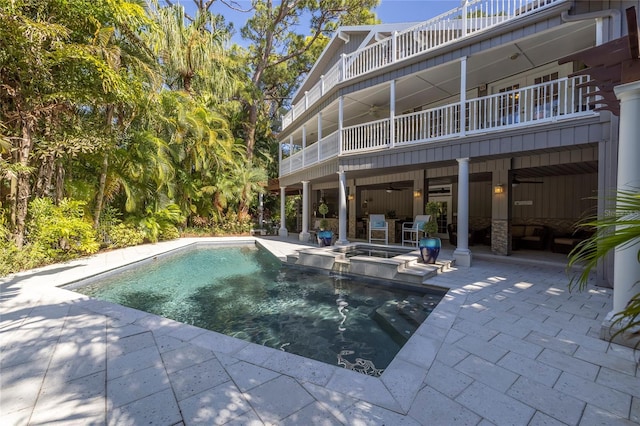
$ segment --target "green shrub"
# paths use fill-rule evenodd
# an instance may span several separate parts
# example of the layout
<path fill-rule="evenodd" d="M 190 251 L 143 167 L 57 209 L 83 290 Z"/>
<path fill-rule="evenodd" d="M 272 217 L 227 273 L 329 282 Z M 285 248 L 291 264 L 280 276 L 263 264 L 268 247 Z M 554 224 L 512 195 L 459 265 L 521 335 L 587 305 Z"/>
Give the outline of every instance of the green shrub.
<path fill-rule="evenodd" d="M 184 217 L 180 209 L 176 204 L 170 204 L 163 209 L 156 211 L 147 208 L 146 216 L 140 220 L 140 226 L 145 236 L 145 239 L 150 242 L 155 243 L 160 239 L 162 234 L 173 235 L 178 231 L 173 232 L 171 228 L 175 229 L 175 225 L 184 222 Z"/>
<path fill-rule="evenodd" d="M 3 241 L 0 245 L 0 276 L 4 276 L 8 274 L 13 273 L 46 265 L 54 262 L 48 255 L 44 247 L 38 243 L 24 245 L 22 250 L 18 250 L 15 244 L 10 241 Z"/>
<path fill-rule="evenodd" d="M 130 225 L 121 223 L 114 226 L 108 231 L 108 238 L 110 242 L 109 248 L 120 248 L 142 244 L 144 241 L 145 236 L 143 232 Z"/>
<path fill-rule="evenodd" d="M 180 233 L 176 227 L 174 226 L 165 226 L 160 230 L 159 239 L 160 241 L 164 241 L 176 239 L 180 238 Z"/>
<path fill-rule="evenodd" d="M 96 233 L 91 224 L 84 217 L 84 210 L 85 202 L 67 199 L 62 200 L 58 206 L 54 205 L 50 198 L 37 198 L 30 203 L 29 210 L 29 216 L 26 226 L 28 244 L 37 244 L 41 245 L 45 253 L 52 261 L 68 259 L 97 252 L 99 248 Z"/>

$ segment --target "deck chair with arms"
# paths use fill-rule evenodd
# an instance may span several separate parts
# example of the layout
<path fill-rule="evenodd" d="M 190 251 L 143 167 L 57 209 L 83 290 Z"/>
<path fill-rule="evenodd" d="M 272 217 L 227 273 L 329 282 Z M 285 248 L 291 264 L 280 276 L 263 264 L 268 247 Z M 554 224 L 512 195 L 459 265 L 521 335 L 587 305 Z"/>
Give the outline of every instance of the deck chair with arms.
<path fill-rule="evenodd" d="M 417 247 L 419 243 L 420 237 L 420 233 L 424 233 L 423 228 L 424 223 L 428 222 L 430 218 L 430 215 L 417 215 L 413 222 L 404 222 L 402 225 L 402 244 L 404 246 L 406 242 Z"/>
<path fill-rule="evenodd" d="M 384 241 L 384 245 L 388 245 L 388 222 L 386 222 L 384 214 L 370 214 L 369 217 L 369 244 L 373 241 Z M 372 238 L 372 233 L 376 233 L 375 235 L 382 233 L 384 234 L 384 238 Z"/>

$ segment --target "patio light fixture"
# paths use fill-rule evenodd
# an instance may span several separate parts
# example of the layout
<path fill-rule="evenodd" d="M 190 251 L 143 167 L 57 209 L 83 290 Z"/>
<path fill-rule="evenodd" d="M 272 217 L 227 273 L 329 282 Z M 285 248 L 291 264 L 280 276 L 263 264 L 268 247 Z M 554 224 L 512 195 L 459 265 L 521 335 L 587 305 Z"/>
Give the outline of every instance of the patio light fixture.
<path fill-rule="evenodd" d="M 504 186 L 503 184 L 499 184 L 495 186 L 494 187 L 494 194 L 500 194 L 504 193 Z"/>
<path fill-rule="evenodd" d="M 413 197 L 416 198 L 420 198 L 422 196 L 422 192 L 419 188 L 418 190 L 414 190 L 413 193 Z"/>

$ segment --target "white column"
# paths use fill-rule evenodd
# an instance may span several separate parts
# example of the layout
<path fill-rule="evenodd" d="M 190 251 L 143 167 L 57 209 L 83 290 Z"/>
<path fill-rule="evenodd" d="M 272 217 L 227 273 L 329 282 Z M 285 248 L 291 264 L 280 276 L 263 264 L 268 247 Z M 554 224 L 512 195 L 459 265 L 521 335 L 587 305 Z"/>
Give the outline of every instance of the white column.
<path fill-rule="evenodd" d="M 304 242 L 308 241 L 310 236 L 309 229 L 309 218 L 310 214 L 309 209 L 309 181 L 302 181 L 303 186 L 302 197 L 302 230 L 299 236 L 299 240 Z"/>
<path fill-rule="evenodd" d="M 395 145 L 395 102 L 396 98 L 395 87 L 395 80 L 390 80 L 390 120 L 389 129 L 390 133 L 389 137 L 390 141 L 390 148 L 393 148 Z"/>
<path fill-rule="evenodd" d="M 306 126 L 304 123 L 302 126 L 302 166 L 304 169 L 305 163 L 305 152 L 304 152 L 306 148 Z"/>
<path fill-rule="evenodd" d="M 317 141 L 318 145 L 317 150 L 317 158 L 318 164 L 321 160 L 321 155 L 320 142 L 322 138 L 322 112 L 318 112 L 317 123 L 317 136 L 318 134 Z"/>
<path fill-rule="evenodd" d="M 471 266 L 472 255 L 468 247 L 469 213 L 469 158 L 457 159 L 459 165 L 458 182 L 458 207 L 457 240 L 457 247 L 453 254 L 457 266 Z"/>
<path fill-rule="evenodd" d="M 335 244 L 348 244 L 349 242 L 347 239 L 347 211 L 346 188 L 347 183 L 346 180 L 346 175 L 343 170 L 338 172 L 339 178 L 339 228 L 338 239 Z"/>
<path fill-rule="evenodd" d="M 291 157 L 293 154 L 293 135 L 290 135 L 289 140 L 289 159 L 290 157 L 289 164 L 289 171 L 291 174 L 292 170 L 293 162 L 291 161 Z"/>
<path fill-rule="evenodd" d="M 343 137 L 342 130 L 343 126 L 344 102 L 344 97 L 340 95 L 339 99 L 338 122 L 338 142 L 339 146 L 338 149 L 339 155 L 341 155 L 343 150 Z"/>
<path fill-rule="evenodd" d="M 392 35 L 392 47 L 391 51 L 392 53 L 391 62 L 396 62 L 398 55 L 398 50 L 397 39 L 398 31 L 394 31 Z"/>
<path fill-rule="evenodd" d="M 279 231 L 279 235 L 282 236 L 288 236 L 288 232 L 286 228 L 286 211 L 285 207 L 286 197 L 286 187 L 280 187 L 281 192 L 280 207 L 280 214 L 281 222 Z"/>
<path fill-rule="evenodd" d="M 640 158 L 640 145 L 638 138 L 640 131 L 640 81 L 621 85 L 614 88 L 615 93 L 620 102 L 618 161 L 617 187 L 618 191 L 636 192 L 640 191 L 640 168 L 637 163 Z M 622 311 L 633 296 L 640 292 L 640 287 L 634 285 L 640 276 L 640 263 L 638 259 L 638 244 L 631 244 L 621 248 L 616 248 L 614 255 L 614 275 L 613 314 Z M 639 212 L 627 212 L 629 216 L 638 217 Z M 621 210 L 617 214 L 624 214 Z"/>
<path fill-rule="evenodd" d="M 461 58 L 461 63 L 460 76 L 461 74 L 460 83 L 460 135 L 463 136 L 466 134 L 466 91 L 467 81 L 466 77 L 467 71 L 467 56 Z M 466 18 L 462 20 L 466 23 Z"/>

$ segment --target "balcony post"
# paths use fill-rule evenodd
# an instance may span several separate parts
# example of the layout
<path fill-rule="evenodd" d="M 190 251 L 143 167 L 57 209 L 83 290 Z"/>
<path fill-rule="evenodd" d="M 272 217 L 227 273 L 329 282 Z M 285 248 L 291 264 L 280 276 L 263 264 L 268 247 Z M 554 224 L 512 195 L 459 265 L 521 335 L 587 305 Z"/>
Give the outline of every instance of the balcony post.
<path fill-rule="evenodd" d="M 468 248 L 469 210 L 469 158 L 461 158 L 456 160 L 459 164 L 458 181 L 458 217 L 457 232 L 458 236 L 457 241 L 457 247 L 452 255 L 456 261 L 456 265 L 470 267 L 472 257 L 471 252 Z"/>
<path fill-rule="evenodd" d="M 342 156 L 343 150 L 343 117 L 344 97 L 342 96 L 339 97 L 338 126 L 338 146 L 339 144 L 338 150 L 338 154 Z"/>
<path fill-rule="evenodd" d="M 395 89 L 395 80 L 390 80 L 390 113 L 389 134 L 390 148 L 395 148 L 395 100 L 396 96 Z"/>
<path fill-rule="evenodd" d="M 322 138 L 322 112 L 318 112 L 317 123 L 317 133 L 318 135 L 316 144 L 317 143 L 318 144 L 317 151 L 317 157 L 318 163 L 319 163 L 321 159 L 320 152 L 320 142 Z"/>
<path fill-rule="evenodd" d="M 466 88 L 467 84 L 466 80 L 467 72 L 467 56 L 461 58 L 460 81 L 460 109 L 459 118 L 460 116 L 459 131 L 461 136 L 465 136 L 466 132 Z M 466 8 L 466 2 L 465 5 Z"/>
<path fill-rule="evenodd" d="M 279 236 L 288 236 L 288 232 L 286 228 L 286 211 L 285 207 L 286 201 L 286 187 L 280 187 L 281 192 L 280 201 L 280 220 L 281 220 L 279 232 Z"/>
<path fill-rule="evenodd" d="M 462 37 L 466 36 L 468 32 L 468 15 L 467 17 L 468 11 L 468 0 L 463 0 L 462 11 Z"/>
<path fill-rule="evenodd" d="M 302 181 L 303 186 L 302 197 L 302 229 L 299 235 L 299 241 L 305 242 L 309 240 L 310 235 L 309 230 L 309 218 L 310 214 L 309 209 L 309 181 Z"/>
<path fill-rule="evenodd" d="M 305 110 L 309 109 L 308 108 L 308 91 L 306 91 L 304 92 L 304 96 Z"/>
<path fill-rule="evenodd" d="M 346 75 L 346 54 L 342 53 L 340 57 L 341 58 L 339 70 L 339 76 L 338 81 L 342 82 L 343 81 L 345 80 Z"/>
<path fill-rule="evenodd" d="M 322 75 L 320 77 L 320 90 L 321 96 L 324 96 L 325 92 L 325 77 L 326 76 Z"/>
<path fill-rule="evenodd" d="M 347 239 L 347 215 L 346 192 L 346 173 L 342 170 L 338 171 L 339 178 L 339 220 L 338 239 L 335 244 L 342 245 L 350 243 Z"/>
<path fill-rule="evenodd" d="M 289 140 L 289 158 L 291 158 L 293 154 L 293 135 L 290 135 Z M 289 160 L 289 171 L 290 173 L 293 171 L 292 168 L 293 164 L 291 160 Z"/>
<path fill-rule="evenodd" d="M 398 55 L 397 39 L 398 31 L 394 31 L 392 35 L 392 45 L 391 54 L 392 52 L 391 63 L 396 62 Z"/>
<path fill-rule="evenodd" d="M 306 166 L 305 165 L 305 152 L 304 152 L 306 148 L 306 124 L 303 124 L 302 127 L 302 167 Z"/>

